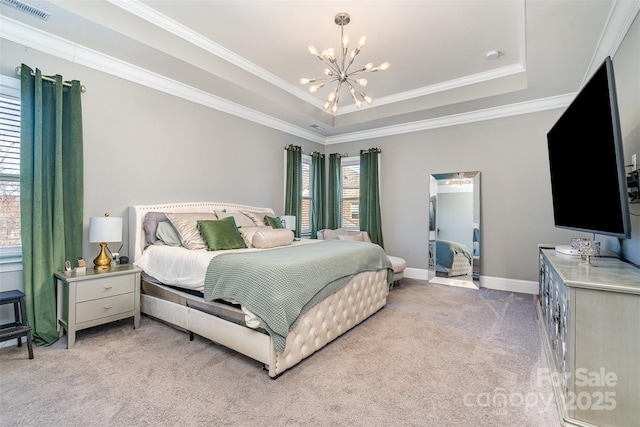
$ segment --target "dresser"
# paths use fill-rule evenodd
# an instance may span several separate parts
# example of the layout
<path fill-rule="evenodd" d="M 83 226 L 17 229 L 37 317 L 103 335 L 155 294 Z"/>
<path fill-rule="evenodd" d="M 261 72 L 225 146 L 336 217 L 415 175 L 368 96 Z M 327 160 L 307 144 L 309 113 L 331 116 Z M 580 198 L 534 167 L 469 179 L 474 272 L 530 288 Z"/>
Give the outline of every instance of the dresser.
<path fill-rule="evenodd" d="M 134 328 L 138 328 L 140 321 L 140 269 L 132 265 L 118 265 L 106 271 L 88 269 L 84 272 L 55 272 L 57 287 L 57 316 L 60 337 L 65 329 L 67 333 L 67 348 L 72 348 L 75 343 L 76 331 L 126 318 L 133 317 Z"/>
<path fill-rule="evenodd" d="M 637 426 L 640 419 L 640 269 L 614 258 L 591 258 L 590 265 L 578 257 L 559 254 L 554 249 L 541 247 L 539 255 L 540 278 L 537 311 L 543 333 L 551 380 L 558 406 L 560 417 L 566 425 L 591 426 Z"/>

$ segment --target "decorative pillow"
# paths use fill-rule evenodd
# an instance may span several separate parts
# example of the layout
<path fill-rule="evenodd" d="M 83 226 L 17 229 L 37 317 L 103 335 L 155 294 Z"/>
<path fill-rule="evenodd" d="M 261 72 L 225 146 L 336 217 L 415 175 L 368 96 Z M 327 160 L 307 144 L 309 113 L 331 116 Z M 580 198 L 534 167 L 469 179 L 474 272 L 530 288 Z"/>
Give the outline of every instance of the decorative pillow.
<path fill-rule="evenodd" d="M 239 249 L 247 247 L 236 225 L 233 217 L 227 217 L 219 220 L 198 220 L 197 225 L 207 245 L 207 250 L 211 251 L 233 249 Z"/>
<path fill-rule="evenodd" d="M 182 245 L 189 250 L 206 249 L 207 245 L 200 233 L 197 226 L 197 220 L 217 220 L 215 213 L 166 213 L 167 217 L 179 235 Z"/>
<path fill-rule="evenodd" d="M 265 226 L 264 218 L 265 214 L 264 212 L 240 211 L 252 220 L 255 226 Z"/>
<path fill-rule="evenodd" d="M 265 214 L 264 219 L 265 225 L 271 226 L 274 229 L 278 229 L 283 228 L 281 220 L 279 217 L 273 217 Z"/>
<path fill-rule="evenodd" d="M 167 245 L 170 246 L 181 246 L 181 241 L 179 235 L 173 226 L 170 221 L 163 221 L 158 224 L 156 233 L 156 237 Z"/>
<path fill-rule="evenodd" d="M 158 239 L 156 235 L 157 228 L 159 223 L 163 221 L 168 221 L 166 214 L 162 212 L 148 212 L 145 216 L 143 222 L 143 228 L 145 232 L 145 247 L 154 244 Z"/>
<path fill-rule="evenodd" d="M 266 228 L 261 230 L 256 231 L 252 240 L 253 247 L 263 249 L 290 245 L 294 239 L 294 234 L 291 230 L 285 229 L 270 229 Z"/>
<path fill-rule="evenodd" d="M 240 212 L 215 211 L 216 215 L 217 215 L 218 219 L 221 219 L 229 217 L 233 217 L 237 226 L 238 227 L 255 226 L 254 222 L 247 216 Z"/>
<path fill-rule="evenodd" d="M 344 227 L 333 230 L 328 229 L 324 230 L 324 239 L 337 239 L 340 235 L 344 236 L 348 236 L 348 231 L 346 227 Z"/>
<path fill-rule="evenodd" d="M 253 237 L 256 232 L 260 230 L 269 229 L 267 230 L 272 230 L 273 228 L 269 226 L 254 226 L 252 227 L 242 227 L 238 229 L 242 236 L 247 247 L 249 248 L 253 247 L 253 242 L 252 244 Z"/>

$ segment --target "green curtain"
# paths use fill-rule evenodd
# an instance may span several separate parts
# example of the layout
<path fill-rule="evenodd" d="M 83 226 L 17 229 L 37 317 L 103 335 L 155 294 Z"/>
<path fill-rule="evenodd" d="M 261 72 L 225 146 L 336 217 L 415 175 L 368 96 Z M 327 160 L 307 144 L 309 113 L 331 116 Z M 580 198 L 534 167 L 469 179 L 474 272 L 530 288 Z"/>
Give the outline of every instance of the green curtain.
<path fill-rule="evenodd" d="M 285 203 L 284 215 L 292 215 L 296 216 L 296 228 L 294 231 L 295 237 L 300 237 L 302 206 L 302 150 L 300 146 L 287 145 L 285 149 L 287 153 L 286 168 L 286 180 Z"/>
<path fill-rule="evenodd" d="M 82 255 L 83 209 L 83 151 L 81 97 L 81 86 L 79 81 L 71 81 L 71 87 L 64 86 L 61 75 L 54 76 L 55 82 L 44 80 L 40 70 L 32 70 L 23 64 L 21 68 L 21 151 L 20 165 L 21 175 L 21 225 L 24 285 L 27 307 L 27 317 L 37 344 L 51 344 L 58 340 L 57 328 L 54 272 L 62 270 L 66 260 L 73 260 Z"/>
<path fill-rule="evenodd" d="M 328 204 L 327 229 L 336 229 L 342 227 L 342 205 L 341 201 L 342 195 L 342 178 L 341 155 L 336 153 L 329 154 L 329 165 L 328 198 L 327 206 Z"/>
<path fill-rule="evenodd" d="M 379 155 L 381 151 L 378 147 L 360 151 L 360 193 L 359 197 L 360 231 L 367 231 L 373 243 L 377 243 L 384 248 L 381 221 L 379 185 Z"/>
<path fill-rule="evenodd" d="M 312 195 L 311 218 L 311 238 L 317 238 L 317 231 L 324 228 L 325 219 L 324 210 L 325 188 L 325 155 L 318 152 L 311 153 L 312 163 L 311 191 Z"/>

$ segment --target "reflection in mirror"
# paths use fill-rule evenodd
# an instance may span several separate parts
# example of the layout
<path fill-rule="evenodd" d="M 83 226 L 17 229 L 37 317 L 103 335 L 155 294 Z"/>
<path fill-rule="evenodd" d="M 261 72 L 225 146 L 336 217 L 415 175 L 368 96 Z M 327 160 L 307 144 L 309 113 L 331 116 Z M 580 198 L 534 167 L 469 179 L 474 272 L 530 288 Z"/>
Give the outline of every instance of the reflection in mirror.
<path fill-rule="evenodd" d="M 429 281 L 434 283 L 473 288 L 479 288 L 480 268 L 480 171 L 460 172 L 431 175 L 430 181 L 429 208 L 429 241 L 428 259 Z"/>

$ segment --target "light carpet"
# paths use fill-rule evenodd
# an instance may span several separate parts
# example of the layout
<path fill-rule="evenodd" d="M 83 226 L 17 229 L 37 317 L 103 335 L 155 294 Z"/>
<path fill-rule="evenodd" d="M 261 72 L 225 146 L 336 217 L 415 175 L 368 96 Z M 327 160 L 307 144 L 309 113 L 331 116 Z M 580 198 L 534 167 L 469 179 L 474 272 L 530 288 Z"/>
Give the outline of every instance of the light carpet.
<path fill-rule="evenodd" d="M 405 278 L 390 293 L 387 306 L 360 325 L 273 381 L 261 368 L 261 364 L 200 337 L 190 342 L 187 334 L 143 315 L 140 329 L 134 330 L 130 319 L 77 332 L 75 348 L 66 350 L 66 336 L 50 347 L 34 347 L 35 359 L 29 361 L 25 347 L 0 347 L 0 426 L 293 426 L 300 425 L 339 426 L 558 426 L 559 422 L 536 317 L 534 296 L 489 290 L 477 290 L 437 285 Z"/>

